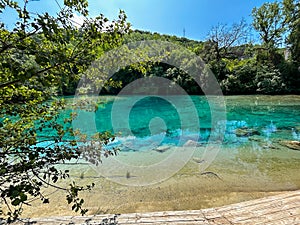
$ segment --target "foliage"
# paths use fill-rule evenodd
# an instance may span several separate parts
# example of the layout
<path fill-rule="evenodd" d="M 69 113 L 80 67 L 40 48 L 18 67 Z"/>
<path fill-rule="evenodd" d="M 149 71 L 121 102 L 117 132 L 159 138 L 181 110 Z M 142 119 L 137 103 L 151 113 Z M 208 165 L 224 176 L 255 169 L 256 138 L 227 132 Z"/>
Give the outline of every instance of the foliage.
<path fill-rule="evenodd" d="M 290 31 L 289 35 L 287 39 L 287 43 L 290 44 L 291 54 L 292 52 L 292 58 L 294 62 L 298 62 L 298 66 L 300 66 L 299 64 L 300 60 L 300 2 L 295 0 L 283 0 L 283 13 L 286 18 L 287 24 Z"/>
<path fill-rule="evenodd" d="M 230 26 L 230 27 L 226 24 L 220 24 L 220 23 L 216 26 L 213 27 L 210 32 L 208 38 L 210 42 L 211 43 L 215 53 L 216 60 L 219 61 L 223 58 L 228 56 L 230 54 L 229 49 L 234 46 L 244 43 L 246 38 L 247 38 L 247 25 L 244 19 L 242 19 L 239 23 L 235 23 Z"/>
<path fill-rule="evenodd" d="M 257 91 L 258 93 L 273 94 L 278 93 L 276 94 L 284 93 L 286 89 L 286 84 L 285 84 L 281 73 L 278 69 L 274 68 L 270 68 L 267 66 L 261 66 L 257 72 L 256 78 L 257 86 Z"/>
<path fill-rule="evenodd" d="M 129 30 L 125 14 L 121 12 L 118 20 L 108 23 L 106 18 L 102 15 L 92 19 L 86 17 L 82 27 L 77 27 L 72 21 L 74 13 L 80 13 L 84 16 L 88 15 L 86 0 L 65 0 L 64 5 L 55 17 L 47 13 L 36 15 L 29 12 L 27 8 L 30 3 L 26 0 L 22 6 L 12 0 L 0 0 L 0 14 L 8 7 L 16 11 L 19 18 L 12 30 L 7 30 L 2 22 L 0 28 L 0 112 L 1 116 L 0 131 L 0 191 L 1 215 L 12 221 L 19 217 L 22 212 L 23 205 L 29 205 L 33 199 L 40 199 L 42 203 L 48 203 L 49 199 L 43 195 L 43 188 L 50 187 L 65 190 L 67 194 L 66 199 L 68 204 L 72 204 L 72 209 L 83 214 L 87 211 L 82 208 L 84 201 L 78 197 L 80 191 L 92 189 L 93 184 L 83 187 L 73 183 L 68 187 L 64 188 L 57 185 L 59 180 L 68 178 L 69 171 L 61 171 L 57 165 L 82 158 L 96 163 L 101 162 L 101 157 L 116 154 L 115 150 L 109 151 L 103 151 L 103 147 L 114 138 L 108 133 L 91 136 L 84 135 L 72 129 L 71 122 L 76 115 L 71 113 L 70 118 L 63 118 L 64 122 L 59 123 L 59 113 L 65 109 L 65 102 L 54 97 L 60 93 L 68 93 L 70 88 L 76 86 L 79 76 L 98 56 L 122 42 L 121 36 Z"/>
<path fill-rule="evenodd" d="M 253 8 L 252 12 L 253 18 L 253 26 L 259 33 L 264 45 L 267 49 L 272 49 L 280 44 L 281 41 L 283 41 L 283 35 L 286 29 L 285 24 L 286 26 L 286 21 L 284 16 L 282 10 L 280 3 L 276 2 L 271 3 L 265 2 L 261 7 L 257 8 Z"/>
<path fill-rule="evenodd" d="M 253 25 L 256 30 L 259 31 L 263 44 L 263 48 L 261 48 L 258 60 L 265 66 L 274 69 L 276 69 L 269 74 L 262 74 L 262 81 L 266 77 L 274 76 L 272 79 L 268 78 L 268 82 L 262 82 L 261 85 L 268 84 L 267 87 L 274 87 L 269 90 L 259 88 L 259 90 L 268 93 L 268 92 L 277 93 L 298 93 L 300 88 L 296 85 L 299 81 L 300 71 L 295 68 L 300 68 L 300 59 L 299 54 L 300 50 L 299 46 L 300 46 L 299 32 L 300 28 L 300 5 L 298 1 L 290 0 L 284 0 L 281 2 L 265 3 L 259 8 L 253 8 L 253 14 L 254 20 Z M 290 62 L 285 60 L 283 55 L 284 51 L 280 52 L 276 47 L 283 42 L 286 35 L 288 47 L 285 51 L 287 53 L 291 53 L 288 60 L 293 60 Z M 275 84 L 281 81 L 283 85 Z M 278 89 L 274 89 L 276 86 Z"/>
<path fill-rule="evenodd" d="M 285 85 L 286 83 L 286 92 L 284 93 L 299 93 L 300 74 L 299 67 L 299 62 L 296 61 L 296 63 L 292 61 L 283 61 L 279 66 L 279 70 L 281 71 L 282 75 L 282 80 L 283 78 Z"/>
<path fill-rule="evenodd" d="M 199 45 L 203 45 L 203 42 L 199 41 L 191 40 L 184 37 L 180 37 L 174 36 L 155 33 L 148 32 L 148 31 L 135 30 L 124 36 L 124 43 L 128 43 L 137 41 L 154 40 L 166 41 L 174 43 L 179 45 L 184 46 L 190 49 L 193 49 L 199 47 Z"/>
<path fill-rule="evenodd" d="M 248 39 L 246 30 L 248 28 L 243 19 L 240 23 L 229 26 L 220 24 L 212 29 L 210 39 L 204 42 L 199 42 L 177 37 L 141 31 L 136 30 L 125 36 L 125 42 L 128 43 L 136 41 L 153 40 L 169 41 L 189 49 L 202 58 L 215 75 L 219 82 L 225 94 L 252 94 L 259 93 L 263 94 L 278 93 L 297 93 L 299 89 L 297 82 L 299 78 L 297 67 L 295 63 L 288 62 L 284 58 L 284 49 L 280 49 L 275 46 L 271 49 L 267 48 L 265 44 L 259 45 L 260 44 L 244 43 Z M 122 87 L 115 88 L 111 88 L 109 93 L 118 93 L 123 87 L 137 79 L 149 76 L 153 76 L 164 77 L 181 86 L 190 94 L 203 94 L 200 88 L 192 78 L 179 69 L 163 63 L 148 63 L 152 61 L 149 58 L 146 64 L 132 65 L 122 69 L 114 75 L 113 80 L 122 82 Z M 179 59 L 181 58 L 181 53 L 172 51 L 172 55 Z M 283 82 L 283 87 L 274 85 L 274 82 Z M 274 75 L 272 83 L 270 76 Z M 279 88 L 276 92 L 275 86 Z M 269 74 L 265 76 L 264 72 Z M 277 72 L 271 71 L 276 70 Z"/>
<path fill-rule="evenodd" d="M 230 74 L 227 74 L 226 79 L 222 80 L 220 84 L 222 89 L 225 94 L 252 94 L 256 92 L 256 87 L 255 76 L 257 73 L 257 68 L 256 61 L 253 59 L 241 60 L 242 61 L 236 60 L 225 60 L 223 61 L 227 61 L 227 67 Z"/>

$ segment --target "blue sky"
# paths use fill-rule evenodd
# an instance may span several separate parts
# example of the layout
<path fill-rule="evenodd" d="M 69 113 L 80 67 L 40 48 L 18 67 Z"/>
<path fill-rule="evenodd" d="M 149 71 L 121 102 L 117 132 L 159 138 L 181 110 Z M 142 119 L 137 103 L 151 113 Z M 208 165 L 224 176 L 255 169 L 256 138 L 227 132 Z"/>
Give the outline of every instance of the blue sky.
<path fill-rule="evenodd" d="M 252 8 L 261 6 L 266 0 L 206 0 L 89 0 L 89 6 L 90 16 L 95 16 L 102 13 L 110 19 L 116 18 L 120 9 L 124 10 L 128 16 L 128 20 L 134 29 L 138 29 L 172 35 L 183 36 L 183 29 L 185 29 L 185 37 L 198 40 L 204 40 L 212 26 L 222 23 L 230 24 L 234 22 L 238 22 L 244 17 L 249 24 L 252 20 L 251 15 Z M 42 0 L 38 1 L 33 1 L 29 3 L 29 10 L 33 12 L 48 12 L 52 14 L 58 10 L 58 7 L 54 0 Z M 17 16 L 8 11 L 1 15 L 0 20 L 12 23 Z M 62 2 L 61 0 L 57 2 Z"/>

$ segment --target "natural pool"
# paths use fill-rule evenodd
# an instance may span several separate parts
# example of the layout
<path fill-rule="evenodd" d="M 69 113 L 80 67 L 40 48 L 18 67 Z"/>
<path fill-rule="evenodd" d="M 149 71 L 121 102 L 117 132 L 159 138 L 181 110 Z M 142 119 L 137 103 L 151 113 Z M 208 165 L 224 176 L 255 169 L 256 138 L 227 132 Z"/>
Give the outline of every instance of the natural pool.
<path fill-rule="evenodd" d="M 212 112 L 205 96 L 191 96 L 193 107 L 178 96 L 171 96 L 181 103 L 175 106 L 162 97 L 146 97 L 132 103 L 132 96 L 114 97 L 99 97 L 106 102 L 99 107 L 92 121 L 98 131 L 116 131 L 117 139 L 107 147 L 119 147 L 121 151 L 115 158 L 117 164 L 111 159 L 104 160 L 103 164 L 98 168 L 83 164 L 68 166 L 63 166 L 71 169 L 71 178 L 82 183 L 96 183 L 96 187 L 91 193 L 85 193 L 86 207 L 90 209 L 90 214 L 101 213 L 117 213 L 151 211 L 196 209 L 219 206 L 260 197 L 283 191 L 295 190 L 300 188 L 300 121 L 300 96 L 225 96 L 226 108 L 226 121 L 218 121 L 226 130 L 219 130 L 212 126 Z M 62 214 L 71 214 L 61 200 L 64 193 L 56 192 L 53 196 L 54 200 L 50 205 L 42 206 L 36 205 L 35 211 L 26 211 L 25 215 Z M 86 121 L 81 121 L 81 126 L 85 128 L 91 125 Z M 196 109 L 192 115 L 197 115 L 198 119 L 193 118 L 189 112 Z M 214 152 L 214 146 L 220 147 L 220 151 Z M 187 143 L 193 143 L 191 152 Z M 148 182 L 149 185 L 142 186 L 137 184 L 144 184 Z M 209 156 L 203 158 L 205 151 Z M 168 162 L 167 166 L 163 168 L 164 162 Z M 125 126 L 124 121 L 129 123 Z M 185 153 L 188 157 L 184 158 Z M 118 107 L 114 108 L 116 103 Z"/>

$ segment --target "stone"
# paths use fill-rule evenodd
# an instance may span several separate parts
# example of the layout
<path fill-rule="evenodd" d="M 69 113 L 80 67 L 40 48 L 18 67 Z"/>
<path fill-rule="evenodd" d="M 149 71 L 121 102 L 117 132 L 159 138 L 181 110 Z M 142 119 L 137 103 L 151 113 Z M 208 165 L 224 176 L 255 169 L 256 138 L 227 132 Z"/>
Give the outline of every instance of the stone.
<path fill-rule="evenodd" d="M 256 135 L 260 135 L 260 132 L 252 128 L 242 127 L 243 128 L 239 128 L 235 130 L 235 132 L 236 136 L 241 137 L 246 137 Z"/>
<path fill-rule="evenodd" d="M 283 146 L 287 147 L 293 150 L 297 150 L 300 151 L 300 141 L 280 141 L 279 143 Z"/>
<path fill-rule="evenodd" d="M 206 160 L 202 159 L 196 157 L 191 158 L 193 159 L 193 161 L 199 164 L 206 162 L 204 161 Z"/>
<path fill-rule="evenodd" d="M 168 150 L 169 148 L 170 150 L 170 146 L 166 145 L 162 145 L 164 146 L 159 146 L 154 150 L 161 153 L 162 153 Z"/>
<path fill-rule="evenodd" d="M 189 140 L 182 146 L 187 147 L 198 147 L 202 146 L 202 144 L 192 140 Z"/>

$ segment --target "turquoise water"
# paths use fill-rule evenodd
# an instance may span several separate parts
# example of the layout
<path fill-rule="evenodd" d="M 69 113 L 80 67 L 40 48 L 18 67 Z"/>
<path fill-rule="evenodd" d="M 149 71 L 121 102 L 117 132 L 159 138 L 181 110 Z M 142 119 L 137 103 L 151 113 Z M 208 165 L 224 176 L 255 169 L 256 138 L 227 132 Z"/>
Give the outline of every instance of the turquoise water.
<path fill-rule="evenodd" d="M 109 131 L 116 135 L 116 139 L 105 148 L 120 148 L 120 154 L 117 158 L 127 165 L 141 166 L 158 165 L 154 169 L 158 171 L 161 167 L 162 180 L 175 173 L 183 166 L 178 158 L 187 163 L 189 159 L 199 162 L 200 172 L 217 163 L 216 171 L 233 171 L 227 176 L 234 176 L 235 173 L 243 171 L 252 179 L 257 179 L 258 175 L 248 174 L 253 169 L 264 173 L 259 174 L 264 181 L 267 172 L 270 174 L 266 177 L 274 176 L 283 182 L 284 188 L 287 180 L 285 176 L 277 174 L 278 166 L 286 172 L 292 173 L 296 186 L 300 185 L 300 176 L 296 176 L 295 171 L 300 171 L 300 96 L 224 96 L 225 108 L 219 107 L 214 103 L 221 104 L 219 97 L 192 96 L 128 96 L 108 97 L 98 97 L 103 103 L 99 104 L 96 112 L 80 113 L 76 123 L 83 132 L 92 133 L 96 130 L 100 132 Z M 137 177 L 149 176 L 147 182 L 151 182 L 153 175 L 153 170 L 143 172 L 140 168 L 127 167 L 117 164 L 104 163 L 104 168 L 115 168 L 114 175 L 112 171 L 106 171 L 105 176 L 118 176 L 122 171 L 133 170 Z M 177 151 L 176 147 L 188 147 L 196 147 L 193 157 L 189 151 L 169 161 L 169 168 L 164 161 L 170 156 L 174 157 L 173 151 Z M 146 153 L 142 154 L 133 155 L 134 153 Z M 181 166 L 175 167 L 176 162 Z M 125 177 L 124 183 L 128 184 Z M 130 157 L 125 153 L 131 153 Z M 258 186 L 264 186 L 261 182 Z M 191 174 L 196 171 L 190 171 Z"/>
<path fill-rule="evenodd" d="M 144 146 L 143 142 L 148 144 L 152 140 L 159 145 L 169 144 L 179 146 L 183 145 L 186 141 L 191 140 L 204 144 L 208 141 L 211 136 L 218 135 L 222 136 L 223 140 L 223 145 L 237 145 L 246 143 L 253 135 L 270 143 L 274 140 L 282 139 L 295 141 L 300 140 L 300 96 L 231 96 L 225 97 L 226 106 L 225 117 L 226 121 L 216 121 L 227 129 L 222 134 L 217 134 L 218 130 L 212 125 L 210 105 L 205 96 L 188 96 L 190 97 L 173 96 L 166 98 L 162 96 L 143 97 L 139 97 L 137 101 L 132 101 L 133 97 L 126 96 L 117 98 L 111 97 L 105 97 L 106 103 L 101 104 L 90 122 L 95 124 L 97 131 L 109 131 L 116 134 L 119 138 L 112 144 L 115 146 L 121 145 L 123 140 L 134 140 L 137 146 L 132 150 L 138 150 L 138 145 Z M 237 136 L 236 133 L 238 128 L 247 129 L 251 129 L 256 132 L 254 134 L 242 135 Z M 83 125 L 88 131 L 89 124 Z M 171 103 L 177 102 L 181 103 L 176 105 Z M 130 151 L 127 147 L 125 150 Z"/>

